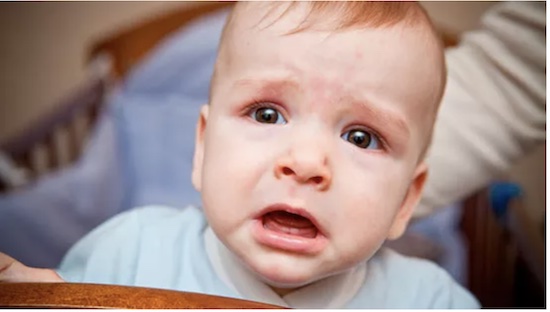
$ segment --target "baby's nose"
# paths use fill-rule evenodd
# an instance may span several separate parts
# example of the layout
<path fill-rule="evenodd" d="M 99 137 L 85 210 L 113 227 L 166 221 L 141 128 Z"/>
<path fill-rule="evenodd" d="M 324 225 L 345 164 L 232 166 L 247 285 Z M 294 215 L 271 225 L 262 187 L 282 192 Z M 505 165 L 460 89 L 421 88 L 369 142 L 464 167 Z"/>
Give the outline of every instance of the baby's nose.
<path fill-rule="evenodd" d="M 278 160 L 275 169 L 275 177 L 278 179 L 282 179 L 285 177 L 291 178 L 301 184 L 306 184 L 314 186 L 318 191 L 325 191 L 330 188 L 332 176 L 328 163 L 328 158 L 324 155 L 320 154 L 316 151 L 310 150 L 311 151 L 294 152 Z"/>

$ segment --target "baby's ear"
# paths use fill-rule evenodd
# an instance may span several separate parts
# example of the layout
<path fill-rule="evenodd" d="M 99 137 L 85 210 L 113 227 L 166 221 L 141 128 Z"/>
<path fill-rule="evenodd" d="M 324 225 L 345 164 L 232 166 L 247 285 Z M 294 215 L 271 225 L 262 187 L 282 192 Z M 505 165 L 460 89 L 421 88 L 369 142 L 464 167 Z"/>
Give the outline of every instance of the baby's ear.
<path fill-rule="evenodd" d="M 206 127 L 208 117 L 209 107 L 206 103 L 201 108 L 199 117 L 197 123 L 196 130 L 195 145 L 193 161 L 192 176 L 192 181 L 193 185 L 197 191 L 201 192 L 202 180 L 202 171 L 204 155 L 204 134 Z"/>
<path fill-rule="evenodd" d="M 412 215 L 414 210 L 421 198 L 422 193 L 428 173 L 427 165 L 422 161 L 417 167 L 415 171 L 414 177 L 410 185 L 407 193 L 403 201 L 400 209 L 397 213 L 394 219 L 387 238 L 391 240 L 399 238 L 403 234 Z"/>

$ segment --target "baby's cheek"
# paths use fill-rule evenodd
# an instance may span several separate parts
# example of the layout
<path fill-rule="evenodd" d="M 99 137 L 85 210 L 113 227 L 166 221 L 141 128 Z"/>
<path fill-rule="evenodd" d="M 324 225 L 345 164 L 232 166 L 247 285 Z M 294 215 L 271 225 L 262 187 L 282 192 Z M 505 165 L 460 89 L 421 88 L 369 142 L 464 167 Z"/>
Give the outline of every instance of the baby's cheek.
<path fill-rule="evenodd" d="M 329 219 L 333 222 L 337 223 L 335 229 L 338 240 L 337 244 L 342 244 L 342 248 L 346 249 L 345 254 L 349 254 L 349 257 L 353 258 L 370 256 L 372 252 L 378 248 L 386 238 L 389 229 L 392 223 L 396 212 L 400 207 L 397 193 L 385 183 L 364 183 L 362 184 L 355 184 L 354 187 L 349 186 L 348 191 L 351 189 L 351 193 L 347 193 L 343 192 L 339 198 L 340 202 L 339 209 L 332 212 Z"/>
<path fill-rule="evenodd" d="M 331 258 L 335 260 L 325 267 L 332 273 L 347 270 L 371 258 L 379 248 L 384 240 L 376 239 L 370 235 L 363 235 L 351 237 L 339 242 L 334 242 L 334 252 Z"/>

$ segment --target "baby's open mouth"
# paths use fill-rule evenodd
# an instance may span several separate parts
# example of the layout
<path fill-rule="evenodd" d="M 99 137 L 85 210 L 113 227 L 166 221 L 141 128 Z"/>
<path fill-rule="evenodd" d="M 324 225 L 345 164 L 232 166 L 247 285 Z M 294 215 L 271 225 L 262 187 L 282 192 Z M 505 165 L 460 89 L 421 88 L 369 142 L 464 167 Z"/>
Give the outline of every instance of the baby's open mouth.
<path fill-rule="evenodd" d="M 310 219 L 300 215 L 281 210 L 277 210 L 265 214 L 262 218 L 262 223 L 265 228 L 272 231 L 308 238 L 315 238 L 318 233 L 317 227 L 312 223 Z"/>

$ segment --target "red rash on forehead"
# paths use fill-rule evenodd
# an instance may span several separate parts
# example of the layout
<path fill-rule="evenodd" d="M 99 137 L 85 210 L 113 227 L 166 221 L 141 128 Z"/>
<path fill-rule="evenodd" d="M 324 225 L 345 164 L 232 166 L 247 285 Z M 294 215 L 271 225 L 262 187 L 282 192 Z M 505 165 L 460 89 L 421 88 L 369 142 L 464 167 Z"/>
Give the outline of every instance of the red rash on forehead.
<path fill-rule="evenodd" d="M 305 88 L 309 94 L 308 98 L 312 99 L 306 104 L 314 110 L 323 110 L 334 111 L 336 107 L 335 107 L 341 99 L 345 89 L 344 82 L 338 81 L 329 77 L 319 76 L 314 76 L 304 82 L 305 84 Z"/>

